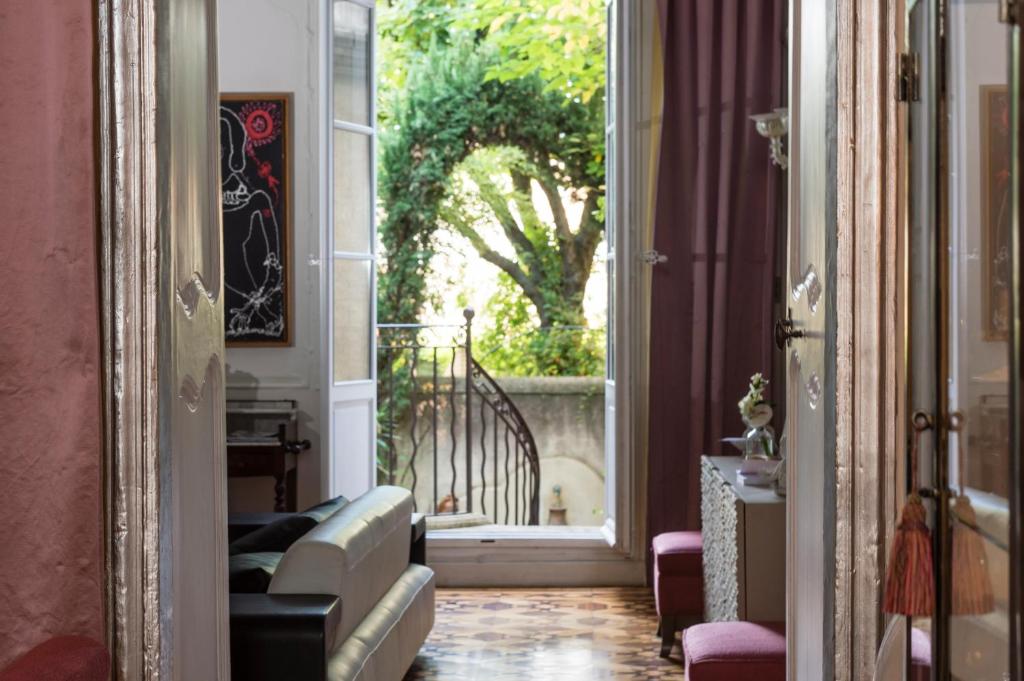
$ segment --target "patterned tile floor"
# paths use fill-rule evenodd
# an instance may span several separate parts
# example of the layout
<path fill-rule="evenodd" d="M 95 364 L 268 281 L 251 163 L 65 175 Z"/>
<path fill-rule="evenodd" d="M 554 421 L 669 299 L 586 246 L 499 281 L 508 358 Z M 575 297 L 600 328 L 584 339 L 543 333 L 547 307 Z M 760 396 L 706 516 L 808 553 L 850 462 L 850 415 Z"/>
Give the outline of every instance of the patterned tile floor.
<path fill-rule="evenodd" d="M 607 588 L 603 589 L 526 589 L 438 590 L 436 621 L 433 631 L 404 681 L 506 681 L 586 681 L 610 679 L 679 679 L 683 677 L 678 640 L 671 659 L 660 659 L 653 596 L 648 588 Z"/>

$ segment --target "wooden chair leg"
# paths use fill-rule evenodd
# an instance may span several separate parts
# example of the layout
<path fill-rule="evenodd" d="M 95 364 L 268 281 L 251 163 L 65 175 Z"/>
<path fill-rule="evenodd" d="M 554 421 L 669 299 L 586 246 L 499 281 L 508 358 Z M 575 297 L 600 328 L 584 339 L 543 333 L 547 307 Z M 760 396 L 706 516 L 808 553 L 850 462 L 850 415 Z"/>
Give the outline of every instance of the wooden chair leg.
<path fill-rule="evenodd" d="M 661 638 L 661 645 L 660 656 L 664 658 L 669 657 L 675 641 L 676 625 L 675 616 L 663 616 L 660 618 L 659 631 Z"/>

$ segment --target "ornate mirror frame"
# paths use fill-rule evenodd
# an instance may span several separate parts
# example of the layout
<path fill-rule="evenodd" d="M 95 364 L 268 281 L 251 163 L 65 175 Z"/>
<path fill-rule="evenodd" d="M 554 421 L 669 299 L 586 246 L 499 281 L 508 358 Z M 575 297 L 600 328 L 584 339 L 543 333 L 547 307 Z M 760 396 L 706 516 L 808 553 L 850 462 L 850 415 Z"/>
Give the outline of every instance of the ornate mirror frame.
<path fill-rule="evenodd" d="M 104 393 L 107 629 L 115 679 L 228 679 L 226 520 L 226 477 L 224 419 L 224 354 L 217 110 L 216 7 L 214 0 L 99 0 L 96 5 L 98 102 L 97 138 Z"/>
<path fill-rule="evenodd" d="M 160 568 L 158 383 L 157 378 L 158 225 L 155 188 L 156 119 L 154 105 L 156 71 L 154 3 L 146 0 L 101 0 L 97 5 L 99 118 L 98 143 L 101 241 L 101 276 L 104 382 L 107 611 L 107 625 L 115 678 L 156 679 L 159 675 L 161 653 L 159 584 Z"/>

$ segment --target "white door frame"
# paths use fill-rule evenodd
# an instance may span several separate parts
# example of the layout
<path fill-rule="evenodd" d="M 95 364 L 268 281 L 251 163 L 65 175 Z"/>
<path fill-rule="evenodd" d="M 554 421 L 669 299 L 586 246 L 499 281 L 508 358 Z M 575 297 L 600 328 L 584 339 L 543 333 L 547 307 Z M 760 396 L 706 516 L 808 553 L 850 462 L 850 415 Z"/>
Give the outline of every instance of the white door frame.
<path fill-rule="evenodd" d="M 829 0 L 834 37 L 835 113 L 835 168 L 827 182 L 835 200 L 835 232 L 828 256 L 835 273 L 828 281 L 834 288 L 835 378 L 824 386 L 830 400 L 818 408 L 834 409 L 834 425 L 816 455 L 828 451 L 827 462 L 833 468 L 820 480 L 794 480 L 791 466 L 787 498 L 794 500 L 810 486 L 823 485 L 825 511 L 831 513 L 822 536 L 801 539 L 790 530 L 786 560 L 791 564 L 797 554 L 835 566 L 820 586 L 797 582 L 790 568 L 787 577 L 790 679 L 813 681 L 824 677 L 854 681 L 872 678 L 886 622 L 880 611 L 888 546 L 893 535 L 904 491 L 904 383 L 905 301 L 903 258 L 904 183 L 903 115 L 895 98 L 904 16 L 903 2 L 861 4 L 851 0 Z M 805 594 L 812 589 L 825 590 L 824 622 L 817 612 L 809 627 L 833 632 L 823 646 L 801 660 L 822 666 L 798 675 L 792 648 L 798 643 L 792 634 L 809 614 Z M 800 112 L 791 106 L 790 212 L 797 209 L 801 190 L 798 179 L 800 140 L 795 138 Z M 799 49 L 797 2 L 791 2 L 790 49 Z M 799 96 L 798 72 L 790 72 L 791 102 Z"/>
<path fill-rule="evenodd" d="M 616 198 L 616 285 L 618 301 L 614 333 L 616 360 L 614 407 L 615 466 L 609 475 L 615 487 L 614 508 L 603 527 L 566 529 L 514 527 L 499 532 L 464 530 L 428 534 L 428 556 L 441 585 L 475 586 L 530 585 L 568 586 L 644 584 L 645 578 L 645 498 L 643 467 L 646 429 L 637 427 L 646 416 L 646 374 L 648 345 L 643 322 L 647 303 L 639 254 L 651 246 L 644 243 L 647 189 L 644 185 L 648 149 L 639 144 L 641 122 L 650 128 L 650 66 L 651 30 L 657 30 L 657 8 L 655 3 L 617 0 L 618 33 L 616 162 L 618 194 Z"/>
<path fill-rule="evenodd" d="M 99 0 L 95 19 L 99 116 L 97 142 L 103 346 L 107 628 L 114 679 L 229 680 L 226 447 L 224 417 L 224 338 L 217 112 L 216 3 L 211 0 L 166 3 L 155 0 Z"/>
<path fill-rule="evenodd" d="M 377 50 L 375 0 L 345 0 L 368 10 L 370 19 L 368 67 L 370 72 L 369 103 L 369 126 L 335 120 L 334 112 L 333 61 L 334 0 L 319 0 L 320 43 L 321 131 L 326 136 L 320 145 L 321 213 L 324 217 L 320 232 L 320 288 L 321 294 L 320 337 L 323 341 L 321 351 L 321 415 L 322 421 L 321 494 L 324 499 L 340 495 L 355 498 L 376 486 L 376 461 L 375 457 L 377 394 L 376 330 L 377 308 L 377 248 L 376 225 L 371 225 L 368 253 L 335 251 L 334 234 L 334 134 L 337 130 L 366 135 L 370 140 L 370 221 L 375 221 L 376 205 L 377 140 L 376 129 L 376 76 L 374 66 Z M 333 335 L 335 312 L 334 267 L 336 261 L 368 261 L 371 271 L 368 330 L 369 362 L 368 379 L 335 382 Z M 340 414 L 348 407 L 352 409 L 347 425 L 351 428 L 365 428 L 367 458 L 360 455 L 361 447 L 347 448 L 343 463 L 335 450 Z M 342 481 L 342 463 L 346 473 L 355 473 Z"/>
<path fill-rule="evenodd" d="M 645 414 L 647 339 L 641 329 L 646 302 L 638 253 L 650 246 L 643 243 L 646 187 L 639 186 L 648 160 L 640 156 L 648 150 L 636 144 L 639 120 L 651 121 L 650 97 L 644 97 L 652 69 L 640 56 L 650 48 L 650 31 L 657 28 L 656 5 L 618 0 L 617 15 L 619 23 L 617 130 L 618 195 L 616 204 L 618 232 L 615 238 L 621 252 L 616 259 L 618 304 L 615 334 L 617 378 L 615 385 L 615 466 L 610 475 L 616 487 L 615 507 L 603 527 L 557 531 L 546 528 L 511 528 L 498 534 L 459 530 L 457 535 L 442 532 L 428 538 L 430 560 L 441 584 L 477 585 L 524 584 L 637 584 L 645 581 L 643 478 L 641 468 L 645 429 L 636 427 Z M 330 339 L 333 299 L 331 288 L 333 195 L 331 143 L 321 144 L 320 167 L 324 222 L 321 232 L 321 338 Z M 331 0 L 320 3 L 321 40 L 322 130 L 330 135 L 333 120 L 331 88 Z M 334 387 L 331 366 L 332 348 L 324 346 L 322 354 L 324 433 L 332 433 Z M 324 448 L 322 492 L 325 497 L 338 494 L 330 435 Z M 372 465 L 366 489 L 375 485 Z M 354 0 L 369 7 L 369 0 Z"/>

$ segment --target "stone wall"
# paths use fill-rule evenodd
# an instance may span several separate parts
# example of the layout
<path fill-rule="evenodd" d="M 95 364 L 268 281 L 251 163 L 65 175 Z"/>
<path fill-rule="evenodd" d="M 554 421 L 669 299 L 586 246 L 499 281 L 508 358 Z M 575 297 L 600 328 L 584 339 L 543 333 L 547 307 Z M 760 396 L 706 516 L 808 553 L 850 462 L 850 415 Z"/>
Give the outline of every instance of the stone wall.
<path fill-rule="evenodd" d="M 555 486 L 560 485 L 568 524 L 577 526 L 602 525 L 604 521 L 604 379 L 599 377 L 525 378 L 496 378 L 520 411 L 532 431 L 540 456 L 540 523 L 547 524 Z M 412 435 L 413 418 L 411 412 L 398 421 L 395 438 L 400 473 L 394 483 L 412 488 L 415 469 L 415 495 L 419 511 L 434 508 L 434 442 L 432 390 L 429 383 L 422 381 L 417 404 L 415 439 Z M 481 420 L 479 399 L 475 397 L 473 407 L 473 513 L 484 511 L 494 521 L 495 482 L 497 478 L 498 523 L 505 521 L 506 480 L 513 482 L 508 489 L 510 518 L 515 513 L 515 448 L 511 443 L 508 450 L 509 476 L 505 472 L 504 428 L 498 428 L 497 475 L 495 479 L 494 428 L 490 416 L 484 425 Z M 437 388 L 441 395 L 437 416 L 437 494 L 439 499 L 450 493 L 452 486 L 452 465 L 454 461 L 456 494 L 460 499 L 460 511 L 467 510 L 465 495 L 466 467 L 464 386 L 459 376 L 456 389 L 455 450 L 453 457 L 450 399 L 451 383 L 443 379 Z M 411 465 L 415 449 L 415 466 Z"/>

